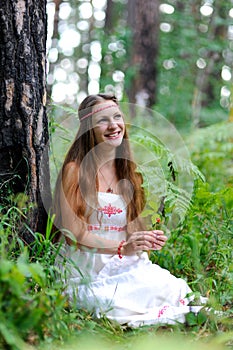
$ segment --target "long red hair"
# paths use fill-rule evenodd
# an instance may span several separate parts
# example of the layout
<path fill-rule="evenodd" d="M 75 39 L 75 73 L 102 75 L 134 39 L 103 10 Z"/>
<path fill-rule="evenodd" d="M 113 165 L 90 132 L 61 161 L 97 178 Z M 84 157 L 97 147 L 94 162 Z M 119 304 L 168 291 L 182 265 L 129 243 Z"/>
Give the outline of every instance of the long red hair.
<path fill-rule="evenodd" d="M 104 94 L 88 95 L 80 105 L 78 112 L 81 120 L 79 129 L 75 138 L 66 156 L 61 170 L 56 183 L 54 198 L 54 211 L 56 216 L 55 223 L 59 230 L 62 226 L 62 214 L 60 211 L 60 190 L 65 188 L 64 193 L 72 209 L 80 220 L 80 222 L 87 223 L 92 209 L 88 207 L 88 203 L 97 203 L 98 182 L 97 171 L 97 165 L 96 156 L 94 150 L 95 146 L 97 146 L 92 125 L 92 116 L 83 119 L 84 115 L 91 114 L 93 106 L 106 100 L 112 101 L 118 105 L 118 102 L 115 96 Z M 136 165 L 133 161 L 129 143 L 129 139 L 127 129 L 125 131 L 121 145 L 117 147 L 116 151 L 115 164 L 116 173 L 119 183 L 119 190 L 124 199 L 127 204 L 127 233 L 144 228 L 139 216 L 145 206 L 145 197 L 142 185 L 143 180 L 141 174 L 137 172 Z M 68 187 L 63 185 L 66 183 L 67 165 L 72 162 L 77 166 L 78 177 L 73 179 Z M 132 184 L 130 187 L 128 181 Z M 129 180 L 127 181 L 119 181 L 121 180 Z"/>

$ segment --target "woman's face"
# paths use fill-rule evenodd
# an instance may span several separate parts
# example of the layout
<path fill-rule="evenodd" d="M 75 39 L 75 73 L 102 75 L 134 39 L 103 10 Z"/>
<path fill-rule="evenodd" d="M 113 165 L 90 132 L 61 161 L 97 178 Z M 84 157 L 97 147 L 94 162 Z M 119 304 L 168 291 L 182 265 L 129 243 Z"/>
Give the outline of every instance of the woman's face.
<path fill-rule="evenodd" d="M 122 113 L 119 108 L 117 104 L 110 100 L 109 100 L 96 104 L 93 108 L 92 113 L 93 111 L 92 122 L 95 137 L 98 144 L 103 142 L 107 145 L 113 147 L 117 147 L 121 144 L 125 131 L 125 125 Z"/>

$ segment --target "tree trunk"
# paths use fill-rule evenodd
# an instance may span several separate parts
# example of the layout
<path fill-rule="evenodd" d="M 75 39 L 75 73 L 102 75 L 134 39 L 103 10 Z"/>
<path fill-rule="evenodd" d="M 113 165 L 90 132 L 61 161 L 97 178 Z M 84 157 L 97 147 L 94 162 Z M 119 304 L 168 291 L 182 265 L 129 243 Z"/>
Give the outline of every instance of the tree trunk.
<path fill-rule="evenodd" d="M 48 158 L 48 126 L 46 112 L 46 39 L 47 28 L 46 7 L 46 0 L 0 0 L 0 89 L 1 93 L 0 106 L 0 176 L 2 196 L 0 200 L 1 204 L 5 205 L 4 197 L 9 193 L 17 194 L 22 192 L 26 194 L 28 207 L 27 224 L 31 230 L 43 232 L 46 224 L 46 211 L 43 204 L 44 200 L 49 204 L 51 197 Z M 32 241 L 33 237 L 28 230 L 21 228 L 23 238 L 28 242 Z"/>
<path fill-rule="evenodd" d="M 113 0 L 107 0 L 107 4 L 105 12 L 106 14 L 105 22 L 105 26 L 104 29 L 107 34 L 111 33 L 113 28 L 114 28 L 113 21 L 114 8 L 114 4 Z"/>
<path fill-rule="evenodd" d="M 137 0 L 128 0 L 128 22 L 132 30 L 132 45 L 131 52 L 132 52 L 130 61 L 134 71 L 128 94 L 130 102 L 150 107 L 153 106 L 156 100 L 156 81 L 157 77 L 156 62 L 158 51 L 159 21 L 159 0 L 149 0 L 145 1 Z"/>

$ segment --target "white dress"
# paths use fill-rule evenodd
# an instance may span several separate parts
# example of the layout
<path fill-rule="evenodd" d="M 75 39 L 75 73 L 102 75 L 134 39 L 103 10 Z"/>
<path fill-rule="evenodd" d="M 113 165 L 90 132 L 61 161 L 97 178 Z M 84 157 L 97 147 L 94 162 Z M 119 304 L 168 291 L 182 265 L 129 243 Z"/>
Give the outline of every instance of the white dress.
<path fill-rule="evenodd" d="M 67 263 L 62 262 L 60 257 L 59 267 L 65 275 L 66 292 L 72 300 L 76 302 L 78 307 L 85 308 L 94 313 L 97 318 L 104 315 L 108 318 L 116 321 L 121 324 L 127 324 L 132 327 L 155 324 L 172 324 L 185 321 L 185 314 L 191 311 L 196 312 L 202 307 L 187 306 L 190 300 L 186 295 L 192 291 L 184 280 L 171 275 L 169 271 L 158 266 L 150 261 L 146 252 L 142 252 L 131 256 L 125 256 L 121 259 L 116 255 L 99 254 L 75 249 L 64 242 L 61 249 L 61 257 L 65 257 Z M 126 207 L 120 195 L 100 192 L 98 193 L 99 206 L 91 216 L 88 229 L 97 235 L 109 239 L 120 241 L 126 238 Z"/>

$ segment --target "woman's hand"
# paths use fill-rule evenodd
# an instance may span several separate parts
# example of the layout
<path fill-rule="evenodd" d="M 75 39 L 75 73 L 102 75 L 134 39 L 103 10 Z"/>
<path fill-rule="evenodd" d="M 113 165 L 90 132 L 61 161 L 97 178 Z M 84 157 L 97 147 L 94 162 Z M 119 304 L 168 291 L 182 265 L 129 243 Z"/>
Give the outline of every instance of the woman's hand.
<path fill-rule="evenodd" d="M 131 255 L 140 251 L 156 250 L 160 250 L 164 246 L 167 239 L 167 238 L 164 234 L 164 232 L 160 230 L 155 230 L 151 231 L 141 231 L 132 233 L 126 242 L 123 244 L 121 252 L 122 252 L 122 255 Z"/>

